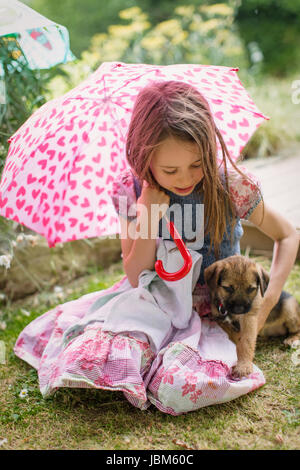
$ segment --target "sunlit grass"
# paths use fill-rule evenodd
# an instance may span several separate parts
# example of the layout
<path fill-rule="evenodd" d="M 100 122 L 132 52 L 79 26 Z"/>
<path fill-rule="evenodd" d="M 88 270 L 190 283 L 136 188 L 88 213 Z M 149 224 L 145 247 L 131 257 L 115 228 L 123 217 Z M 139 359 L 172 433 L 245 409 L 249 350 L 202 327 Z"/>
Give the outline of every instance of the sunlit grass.
<path fill-rule="evenodd" d="M 7 325 L 5 330 L 1 331 L 1 338 L 6 344 L 6 364 L 0 366 L 0 440 L 7 439 L 1 448 L 10 449 L 177 449 L 294 449 L 299 448 L 299 436 L 296 431 L 299 424 L 299 368 L 291 359 L 292 351 L 285 348 L 281 339 L 258 340 L 255 362 L 262 370 L 266 378 L 266 386 L 228 403 L 204 408 L 197 411 L 176 417 L 164 414 L 152 406 L 145 412 L 133 407 L 120 392 L 61 388 L 51 398 L 43 399 L 39 391 L 37 371 L 14 355 L 13 347 L 20 332 L 33 319 L 56 305 L 79 297 L 87 293 L 109 287 L 123 277 L 122 265 L 118 262 L 108 270 L 95 272 L 68 285 L 68 294 L 59 300 L 50 302 L 40 295 L 38 307 L 32 307 L 36 296 L 10 306 L 9 310 L 2 306 L 3 316 Z M 296 262 L 285 287 L 300 300 L 300 263 Z M 267 258 L 255 257 L 268 270 L 271 262 Z M 20 392 L 27 389 L 27 396 L 20 398 Z M 29 316 L 24 315 L 22 308 L 29 312 Z"/>

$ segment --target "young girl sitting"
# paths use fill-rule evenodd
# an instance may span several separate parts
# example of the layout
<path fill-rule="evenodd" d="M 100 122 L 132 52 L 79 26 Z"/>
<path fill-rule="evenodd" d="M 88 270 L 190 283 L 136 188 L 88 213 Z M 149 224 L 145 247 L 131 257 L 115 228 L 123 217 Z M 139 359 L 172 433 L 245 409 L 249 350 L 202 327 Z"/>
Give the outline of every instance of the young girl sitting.
<path fill-rule="evenodd" d="M 181 204 L 183 216 L 185 204 L 204 203 L 205 217 L 205 234 L 203 247 L 197 251 L 204 256 L 199 280 L 198 291 L 203 285 L 203 296 L 207 293 L 203 275 L 204 269 L 215 261 L 240 252 L 239 240 L 243 234 L 240 219 L 247 219 L 275 241 L 274 252 L 270 275 L 270 281 L 265 296 L 259 322 L 260 331 L 269 313 L 278 300 L 284 284 L 295 260 L 299 242 L 296 230 L 282 215 L 271 209 L 263 200 L 259 181 L 244 168 L 237 167 L 232 160 L 221 135 L 214 123 L 208 104 L 203 96 L 189 85 L 179 82 L 158 82 L 142 90 L 136 101 L 127 138 L 126 155 L 132 170 L 126 171 L 114 185 L 113 201 L 120 216 L 122 231 L 122 248 L 124 268 L 132 286 L 137 287 L 139 274 L 145 269 L 154 269 L 156 247 L 154 238 L 139 238 L 135 240 L 129 236 L 128 223 L 136 221 L 138 231 L 142 222 L 149 227 L 149 235 L 155 233 L 162 234 L 162 218 L 168 205 Z M 151 219 L 151 204 L 166 204 L 160 214 L 159 226 L 153 226 Z M 127 213 L 120 213 L 118 201 L 120 194 L 128 197 Z M 135 200 L 147 209 L 137 217 L 133 213 Z M 217 158 L 217 137 L 221 146 L 223 157 L 221 161 Z M 148 221 L 142 220 L 148 213 Z M 195 220 L 189 220 L 187 224 L 193 224 Z M 183 240 L 187 241 L 183 234 Z"/>
<path fill-rule="evenodd" d="M 203 274 L 205 268 L 217 260 L 240 252 L 239 242 L 243 232 L 240 219 L 248 219 L 275 241 L 269 284 L 263 300 L 258 329 L 262 328 L 269 313 L 278 300 L 284 284 L 295 260 L 298 246 L 298 237 L 295 229 L 285 218 L 273 210 L 263 201 L 259 182 L 254 176 L 234 164 L 227 149 L 221 134 L 215 125 L 208 103 L 202 95 L 192 87 L 180 82 L 153 82 L 142 90 L 136 100 L 126 142 L 126 156 L 130 167 L 113 182 L 112 199 L 120 219 L 123 263 L 126 276 L 117 285 L 100 292 L 95 292 L 59 306 L 33 321 L 20 335 L 14 352 L 39 370 L 40 390 L 45 397 L 60 387 L 85 387 L 122 390 L 129 402 L 143 410 L 152 403 L 162 411 L 174 415 L 230 400 L 261 386 L 264 382 L 263 373 L 254 365 L 254 373 L 238 382 L 231 379 L 230 370 L 236 359 L 235 347 L 218 325 L 204 318 L 209 311 L 209 297 Z M 175 224 L 185 243 L 202 256 L 200 276 L 193 292 L 186 292 L 187 297 L 193 294 L 194 308 L 190 322 L 184 330 L 173 327 L 163 342 L 160 351 L 153 352 L 146 335 L 131 330 L 117 333 L 103 329 L 103 319 L 96 317 L 66 344 L 63 340 L 64 334 L 71 325 L 80 321 L 82 326 L 89 309 L 99 297 L 118 295 L 122 291 L 130 292 L 139 286 L 140 275 L 146 270 L 153 271 L 157 252 L 157 239 L 171 239 L 166 230 L 164 215 L 175 206 L 180 209 L 183 224 Z M 204 204 L 204 227 L 197 217 L 197 206 Z M 187 229 L 195 233 L 196 242 L 186 235 Z M 151 209 L 159 205 L 161 209 L 157 217 Z M 217 158 L 218 144 L 223 158 Z"/>

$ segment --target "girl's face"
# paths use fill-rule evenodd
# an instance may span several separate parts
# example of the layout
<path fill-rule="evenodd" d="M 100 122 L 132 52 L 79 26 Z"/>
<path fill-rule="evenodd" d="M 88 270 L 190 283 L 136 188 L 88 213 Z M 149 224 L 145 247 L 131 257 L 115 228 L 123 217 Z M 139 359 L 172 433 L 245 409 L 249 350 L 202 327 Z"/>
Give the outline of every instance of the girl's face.
<path fill-rule="evenodd" d="M 155 179 L 162 187 L 169 190 L 174 193 L 181 195 L 187 195 L 191 193 L 196 185 L 203 179 L 203 172 L 200 159 L 198 145 L 194 142 L 188 142 L 172 137 L 167 137 L 153 153 L 150 165 L 150 168 Z"/>

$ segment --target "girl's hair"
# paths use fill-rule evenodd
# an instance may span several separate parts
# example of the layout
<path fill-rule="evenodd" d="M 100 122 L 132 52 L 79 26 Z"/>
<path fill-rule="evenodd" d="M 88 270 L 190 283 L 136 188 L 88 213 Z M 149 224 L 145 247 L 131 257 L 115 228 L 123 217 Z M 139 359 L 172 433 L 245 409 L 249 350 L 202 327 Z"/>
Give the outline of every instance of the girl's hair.
<path fill-rule="evenodd" d="M 232 242 L 235 223 L 234 209 L 229 190 L 227 164 L 227 158 L 236 171 L 249 180 L 251 184 L 255 184 L 248 176 L 243 174 L 232 160 L 221 134 L 215 124 L 208 103 L 202 94 L 192 86 L 182 82 L 172 81 L 158 81 L 152 83 L 141 90 L 136 99 L 126 141 L 126 154 L 127 160 L 142 185 L 144 179 L 152 186 L 160 188 L 151 171 L 150 164 L 154 150 L 168 137 L 174 137 L 184 141 L 196 142 L 198 146 L 204 175 L 203 180 L 205 216 L 206 223 L 205 234 L 210 233 L 210 252 L 214 243 L 215 256 L 219 258 L 219 246 L 226 230 L 226 221 L 228 216 L 232 214 L 231 233 Z M 222 183 L 218 169 L 216 136 L 218 137 L 221 147 L 225 178 L 225 188 Z"/>

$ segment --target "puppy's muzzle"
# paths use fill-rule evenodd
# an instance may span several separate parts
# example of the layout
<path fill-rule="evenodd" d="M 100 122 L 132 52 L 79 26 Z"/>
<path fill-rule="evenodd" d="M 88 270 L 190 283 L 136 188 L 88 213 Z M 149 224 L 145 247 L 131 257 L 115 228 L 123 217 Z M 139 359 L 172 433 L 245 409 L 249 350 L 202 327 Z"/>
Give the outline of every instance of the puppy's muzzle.
<path fill-rule="evenodd" d="M 247 303 L 234 303 L 230 304 L 227 304 L 227 306 L 226 310 L 232 314 L 245 314 L 249 312 L 251 308 L 251 304 Z"/>

